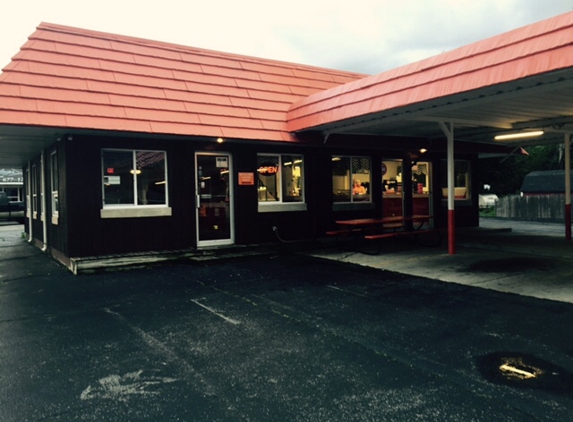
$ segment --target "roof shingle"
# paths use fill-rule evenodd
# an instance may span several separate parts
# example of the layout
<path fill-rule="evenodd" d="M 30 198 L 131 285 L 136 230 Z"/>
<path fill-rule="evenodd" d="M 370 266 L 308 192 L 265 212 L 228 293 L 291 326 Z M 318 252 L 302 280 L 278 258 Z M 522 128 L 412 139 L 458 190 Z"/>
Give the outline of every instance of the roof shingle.
<path fill-rule="evenodd" d="M 232 138 L 279 141 L 296 141 L 295 137 L 286 131 L 286 113 L 292 103 L 310 94 L 364 77 L 359 74 L 217 52 L 51 24 L 42 23 L 0 75 L 0 124 L 18 124 L 199 136 L 221 136 Z"/>

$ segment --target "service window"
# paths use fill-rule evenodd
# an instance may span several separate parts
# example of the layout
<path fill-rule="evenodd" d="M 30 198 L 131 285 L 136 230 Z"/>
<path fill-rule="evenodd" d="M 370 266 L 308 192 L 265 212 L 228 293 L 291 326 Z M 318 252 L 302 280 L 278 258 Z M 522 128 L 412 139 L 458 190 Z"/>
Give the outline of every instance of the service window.
<path fill-rule="evenodd" d="M 31 187 L 32 181 L 31 183 L 30 169 L 28 166 L 26 169 L 26 216 L 27 218 L 31 218 L 31 198 L 30 193 L 31 195 Z"/>
<path fill-rule="evenodd" d="M 133 150 L 117 150 L 107 149 L 102 151 L 102 176 L 103 201 L 102 218 L 172 215 L 166 211 L 168 203 L 167 159 L 165 151 Z M 115 212 L 121 209 L 128 209 L 124 212 Z"/>
<path fill-rule="evenodd" d="M 31 205 L 32 215 L 34 219 L 37 219 L 38 215 L 37 210 L 38 201 L 37 188 L 37 168 L 36 164 L 32 164 L 31 175 L 31 183 L 32 201 Z"/>
<path fill-rule="evenodd" d="M 344 202 L 371 202 L 371 157 L 343 156 L 332 156 L 332 178 L 333 202 L 337 203 Z"/>
<path fill-rule="evenodd" d="M 469 160 L 454 160 L 454 194 L 455 200 L 467 200 L 471 199 L 471 168 Z M 441 185 L 443 198 L 448 198 L 447 179 L 447 160 L 442 160 L 441 167 Z"/>
<path fill-rule="evenodd" d="M 305 203 L 304 192 L 304 159 L 302 155 L 282 154 L 259 154 L 257 157 L 257 183 L 259 212 L 295 209 L 301 209 L 300 205 Z"/>
<path fill-rule="evenodd" d="M 59 177 L 58 179 L 59 172 L 57 154 L 56 150 L 50 154 L 50 174 L 51 196 L 51 201 L 52 221 L 53 225 L 58 223 L 59 209 Z"/>

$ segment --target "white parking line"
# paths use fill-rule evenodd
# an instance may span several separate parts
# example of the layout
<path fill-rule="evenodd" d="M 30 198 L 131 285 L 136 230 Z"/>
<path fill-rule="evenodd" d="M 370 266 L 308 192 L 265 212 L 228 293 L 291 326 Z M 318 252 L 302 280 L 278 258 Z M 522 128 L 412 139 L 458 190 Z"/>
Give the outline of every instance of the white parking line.
<path fill-rule="evenodd" d="M 239 325 L 240 323 L 239 321 L 229 318 L 223 315 L 211 308 L 207 306 L 200 303 L 198 299 L 192 299 L 191 301 L 204 309 L 210 312 L 228 322 L 234 325 Z"/>

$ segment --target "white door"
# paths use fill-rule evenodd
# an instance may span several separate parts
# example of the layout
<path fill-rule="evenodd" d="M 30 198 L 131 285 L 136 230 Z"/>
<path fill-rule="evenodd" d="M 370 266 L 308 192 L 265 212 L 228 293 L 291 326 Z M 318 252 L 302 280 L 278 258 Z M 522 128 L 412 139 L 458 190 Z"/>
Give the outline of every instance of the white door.
<path fill-rule="evenodd" d="M 199 152 L 195 154 L 196 176 L 196 210 L 197 232 L 197 247 L 234 244 L 234 238 L 233 197 L 232 160 L 231 154 L 220 152 L 215 153 Z"/>

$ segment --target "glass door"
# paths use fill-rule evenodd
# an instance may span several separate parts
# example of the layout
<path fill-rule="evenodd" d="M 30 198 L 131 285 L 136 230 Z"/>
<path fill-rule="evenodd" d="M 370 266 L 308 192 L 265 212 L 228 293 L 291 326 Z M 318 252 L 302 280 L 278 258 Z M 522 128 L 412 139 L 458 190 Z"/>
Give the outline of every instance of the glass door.
<path fill-rule="evenodd" d="M 403 206 L 402 173 L 402 160 L 384 160 L 382 163 L 382 167 L 383 203 L 383 217 L 402 216 L 403 214 Z"/>
<path fill-rule="evenodd" d="M 197 247 L 234 244 L 232 185 L 231 155 L 227 153 L 196 153 L 195 157 L 196 171 L 196 210 L 197 232 Z"/>
<path fill-rule="evenodd" d="M 413 198 L 413 215 L 432 215 L 432 201 L 431 166 L 431 162 L 418 162 L 412 166 L 412 176 Z"/>

